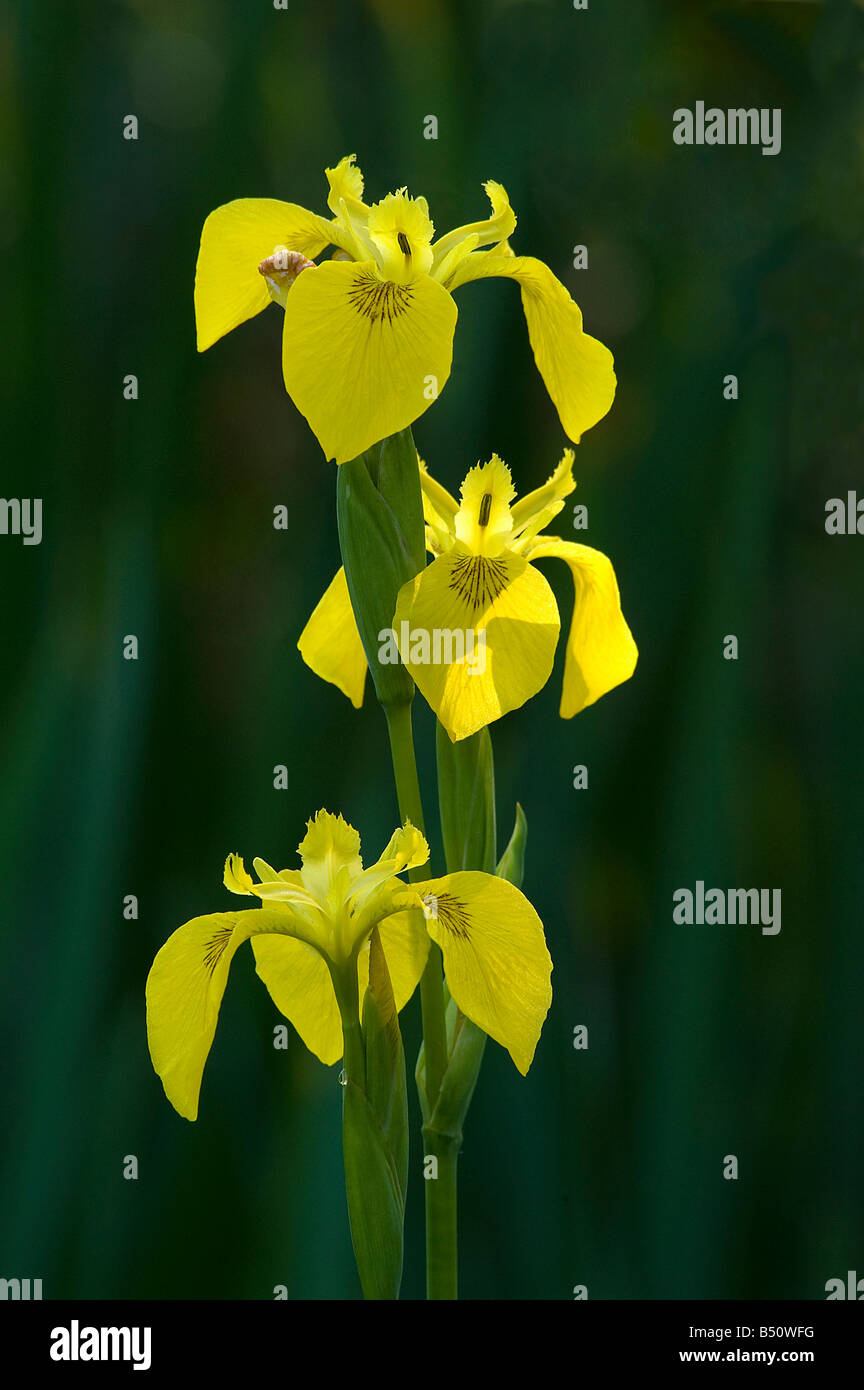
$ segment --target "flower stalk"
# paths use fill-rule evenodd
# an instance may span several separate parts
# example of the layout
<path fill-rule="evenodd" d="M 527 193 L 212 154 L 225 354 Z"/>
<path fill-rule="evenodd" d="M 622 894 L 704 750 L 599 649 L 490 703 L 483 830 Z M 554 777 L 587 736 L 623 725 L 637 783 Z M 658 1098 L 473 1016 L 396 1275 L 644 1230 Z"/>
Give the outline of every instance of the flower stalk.
<path fill-rule="evenodd" d="M 337 512 L 341 552 L 349 594 L 378 698 L 385 712 L 400 816 L 422 830 L 425 824 L 414 746 L 412 724 L 413 682 L 402 664 L 383 664 L 378 660 L 379 633 L 390 627 L 399 589 L 425 565 L 424 521 L 419 464 L 409 428 L 381 442 L 358 459 L 340 467 L 337 477 Z M 459 1142 L 424 1129 L 424 1155 L 435 1158 L 439 1177 L 426 1183 L 427 1263 L 427 1298 L 456 1297 L 456 1160 Z M 432 943 L 420 984 L 424 1066 L 421 1100 L 425 1114 L 434 1110 L 448 1062 L 441 951 Z M 428 865 L 411 870 L 412 882 L 429 877 Z"/>

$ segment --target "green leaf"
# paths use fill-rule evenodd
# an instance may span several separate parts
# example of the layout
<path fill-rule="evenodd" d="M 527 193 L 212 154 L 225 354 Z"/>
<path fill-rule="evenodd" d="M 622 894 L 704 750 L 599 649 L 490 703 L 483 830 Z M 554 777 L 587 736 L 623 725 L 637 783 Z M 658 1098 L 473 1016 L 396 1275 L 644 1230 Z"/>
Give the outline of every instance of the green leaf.
<path fill-rule="evenodd" d="M 337 468 L 337 518 L 341 551 L 352 607 L 379 701 L 386 706 L 411 702 L 415 685 L 401 662 L 383 663 L 379 660 L 380 632 L 391 629 L 399 589 L 417 574 L 426 561 L 419 465 L 410 430 L 406 430 L 375 445 L 363 455 Z"/>
<path fill-rule="evenodd" d="M 404 549 L 411 578 L 426 566 L 425 523 L 418 457 L 410 427 L 381 441 L 376 483 L 381 496 L 391 510 L 399 529 L 400 543 Z"/>
<path fill-rule="evenodd" d="M 403 1198 L 407 1192 L 408 1170 L 408 1123 L 406 1065 L 397 1012 L 390 978 L 378 931 L 375 927 L 370 938 L 369 984 L 364 1001 L 362 1025 L 366 1056 L 366 1090 L 369 1103 L 379 1122 L 392 1155 Z"/>
<path fill-rule="evenodd" d="M 517 802 L 514 828 L 507 846 L 498 864 L 495 873 L 520 889 L 524 875 L 525 848 L 527 837 L 527 821 L 521 805 Z"/>
<path fill-rule="evenodd" d="M 370 1300 L 394 1300 L 398 1298 L 402 1272 L 403 1252 L 404 1203 L 399 1178 L 389 1144 L 380 1123 L 363 1091 L 351 1080 L 344 1088 L 343 1117 L 343 1145 L 348 1206 L 353 1248 L 364 1297 Z"/>
<path fill-rule="evenodd" d="M 451 999 L 448 1008 L 448 1032 L 452 1022 L 452 1043 L 447 1066 L 434 1110 L 430 1118 L 424 1117 L 424 1123 L 434 1132 L 451 1137 L 461 1143 L 462 1128 L 474 1093 L 487 1042 L 487 1035 L 457 1009 L 455 1001 Z"/>
<path fill-rule="evenodd" d="M 343 1115 L 343 1142 L 349 1214 L 355 1257 L 365 1298 L 370 1299 L 398 1299 L 402 1271 L 404 1214 L 408 1179 L 408 1124 L 406 1071 L 404 1053 L 389 972 L 376 927 L 370 939 L 369 985 L 363 1003 L 362 1028 L 365 1056 L 366 1091 L 350 1079 L 345 1087 Z"/>

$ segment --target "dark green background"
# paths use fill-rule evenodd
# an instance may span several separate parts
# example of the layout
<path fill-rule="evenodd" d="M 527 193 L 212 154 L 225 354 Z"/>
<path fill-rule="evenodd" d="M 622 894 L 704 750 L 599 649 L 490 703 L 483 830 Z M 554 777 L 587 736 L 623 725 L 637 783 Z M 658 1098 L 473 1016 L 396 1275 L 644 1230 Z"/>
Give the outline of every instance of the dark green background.
<path fill-rule="evenodd" d="M 531 827 L 525 888 L 542 915 L 555 965 L 553 1006 L 528 1080 L 491 1044 L 461 1158 L 462 1294 L 469 1298 L 590 1298 L 824 1297 L 825 1280 L 864 1267 L 862 1208 L 862 563 L 864 539 L 825 535 L 825 500 L 864 484 L 861 463 L 862 10 L 851 5 L 645 3 L 393 0 L 346 3 L 139 2 L 11 6 L 2 43 L 3 495 L 44 498 L 43 545 L 0 536 L 2 692 L 2 1136 L 0 1276 L 43 1278 L 45 1297 L 269 1297 L 278 1283 L 295 1299 L 357 1297 L 342 1189 L 338 1080 L 298 1043 L 274 1052 L 275 1012 L 245 947 L 235 961 L 194 1127 L 174 1115 L 148 1062 L 143 984 L 157 946 L 189 916 L 232 906 L 220 879 L 228 850 L 290 866 L 307 817 L 322 805 L 345 813 L 376 857 L 396 820 L 383 721 L 371 700 L 359 714 L 302 666 L 294 643 L 337 562 L 333 469 L 282 388 L 277 308 L 196 356 L 191 289 L 200 227 L 210 209 L 237 196 L 278 196 L 325 211 L 323 167 L 356 150 L 371 201 L 404 184 L 428 197 L 438 232 L 485 215 L 484 178 L 503 181 L 520 219 L 513 248 L 544 258 L 583 306 L 587 328 L 613 347 L 620 384 L 614 408 L 577 449 L 578 500 L 589 507 L 588 541 L 612 556 L 641 657 L 633 680 L 569 723 L 558 720 L 561 663 L 541 695 L 494 728 L 502 838 L 519 797 Z M 454 489 L 471 463 L 500 451 L 523 492 L 546 478 L 566 441 L 533 365 L 516 287 L 494 280 L 462 290 L 452 379 L 414 433 L 429 466 Z M 672 145 L 672 111 L 707 104 L 783 108 L 782 153 Z M 695 884 L 783 889 L 783 931 L 673 925 L 672 892 Z M 404 1296 L 422 1297 L 422 1195 L 416 1146 Z M 428 709 L 416 711 L 430 822 L 434 735 Z M 548 564 L 566 622 L 573 593 L 564 566 Z M 402 1016 L 411 1059 L 418 1043 L 416 1000 Z M 138 663 L 120 657 L 125 633 L 140 638 Z M 722 399 L 724 374 L 739 375 L 740 400 Z M 726 633 L 740 638 L 738 663 L 721 659 Z M 122 378 L 139 375 L 140 400 L 123 401 Z M 121 138 L 128 112 L 141 121 L 137 144 Z M 289 766 L 290 790 L 273 791 L 276 763 Z M 126 893 L 139 895 L 140 920 L 122 918 Z M 738 1155 L 739 1181 L 722 1179 L 724 1155 Z M 575 1025 L 588 1024 L 589 1051 L 572 1049 Z M 122 1179 L 125 1154 L 139 1157 L 138 1182 Z M 577 243 L 589 246 L 589 270 L 571 268 Z M 290 510 L 287 534 L 270 524 L 278 503 Z M 571 787 L 577 763 L 589 766 L 589 790 Z M 437 142 L 421 134 L 428 113 L 439 117 Z M 569 505 L 554 527 L 574 537 Z"/>

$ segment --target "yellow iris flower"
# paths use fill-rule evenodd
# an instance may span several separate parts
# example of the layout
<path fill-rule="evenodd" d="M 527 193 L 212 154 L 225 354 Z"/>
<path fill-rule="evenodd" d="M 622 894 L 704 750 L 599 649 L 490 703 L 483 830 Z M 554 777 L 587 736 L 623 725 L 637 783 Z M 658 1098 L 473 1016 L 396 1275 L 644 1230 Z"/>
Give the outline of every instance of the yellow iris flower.
<path fill-rule="evenodd" d="M 299 849 L 302 868 L 277 872 L 259 858 L 253 862 L 259 881 L 255 882 L 238 855 L 227 857 L 223 883 L 233 893 L 259 897 L 261 908 L 197 916 L 178 929 L 160 949 L 151 968 L 146 987 L 148 1040 L 153 1065 L 174 1108 L 187 1119 L 196 1120 L 204 1067 L 211 1047 L 231 962 L 238 947 L 250 937 L 258 972 L 280 1012 L 290 1020 L 308 1048 L 328 1066 L 343 1056 L 343 1034 L 332 971 L 357 969 L 360 1010 L 368 984 L 370 937 L 376 926 L 389 970 L 397 1010 L 409 1001 L 424 969 L 431 936 L 441 947 L 449 990 L 464 1014 L 509 1051 L 519 1071 L 527 1073 L 551 999 L 551 963 L 540 919 L 523 894 L 504 879 L 480 872 L 460 872 L 411 887 L 399 875 L 426 862 L 430 853 L 423 835 L 409 823 L 395 832 L 379 861 L 364 871 L 358 833 L 340 817 L 321 810 L 310 823 Z"/>
<path fill-rule="evenodd" d="M 543 261 L 514 254 L 507 243 L 517 224 L 504 187 L 490 180 L 484 186 L 491 203 L 490 218 L 457 228 L 436 240 L 425 197 L 410 198 L 404 189 L 370 206 L 363 201 L 364 180 L 351 155 L 328 171 L 330 220 L 294 204 L 271 199 L 239 199 L 215 209 L 204 223 L 196 271 L 195 306 L 199 352 L 274 301 L 284 307 L 283 372 L 286 390 L 309 423 L 327 456 L 343 463 L 416 420 L 437 397 L 449 377 L 457 312 L 452 293 L 471 280 L 497 275 L 518 281 L 535 361 L 569 438 L 575 442 L 610 410 L 616 385 L 611 352 L 583 331 L 581 311 Z M 335 248 L 332 258 L 316 265 L 312 262 L 330 245 Z"/>
<path fill-rule="evenodd" d="M 391 637 L 417 685 L 454 742 L 464 738 L 521 705 L 540 690 L 551 675 L 561 620 L 552 590 L 533 562 L 552 556 L 568 563 L 574 580 L 575 602 L 567 646 L 560 711 L 562 718 L 570 718 L 632 675 L 639 653 L 622 613 L 616 576 L 610 560 L 597 549 L 542 533 L 576 486 L 572 476 L 573 451 L 567 450 L 547 483 L 515 503 L 510 471 L 497 455 L 468 472 L 458 502 L 421 467 L 427 550 L 436 558 L 399 592 Z M 351 608 L 344 571 L 339 571 L 311 616 L 297 644 L 304 660 L 319 676 L 337 685 L 358 708 L 363 700 L 366 660 Z"/>

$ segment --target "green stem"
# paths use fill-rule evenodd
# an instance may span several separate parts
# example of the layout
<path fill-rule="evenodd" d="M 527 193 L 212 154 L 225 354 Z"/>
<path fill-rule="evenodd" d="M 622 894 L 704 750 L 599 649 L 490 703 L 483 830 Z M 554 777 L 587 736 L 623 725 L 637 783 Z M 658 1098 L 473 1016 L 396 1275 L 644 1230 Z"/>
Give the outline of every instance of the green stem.
<path fill-rule="evenodd" d="M 457 1164 L 462 1135 L 446 1135 L 424 1125 L 424 1163 L 428 1166 L 430 1157 L 437 1159 L 437 1171 L 434 1176 L 428 1175 L 425 1182 L 427 1235 L 427 1299 L 432 1300 L 458 1300 L 457 1195 Z M 434 1231 L 434 1240 L 429 1238 Z"/>
<path fill-rule="evenodd" d="M 436 1159 L 436 1175 L 425 1179 L 427 1300 L 457 1299 L 457 1159 L 462 1136 L 443 1135 L 428 1125 L 424 1127 L 424 1174 L 429 1158 Z M 447 1066 L 447 1046 L 443 970 L 440 948 L 431 941 L 429 954 L 420 985 L 421 1007 L 423 1027 L 424 1085 L 429 1117 L 433 1114 Z M 411 821 L 421 832 L 425 830 L 414 746 L 410 704 L 385 706 L 400 817 Z M 410 872 L 411 881 L 421 881 L 429 876 L 428 865 Z"/>
<path fill-rule="evenodd" d="M 400 814 L 404 820 L 409 819 L 420 831 L 425 833 L 423 810 L 415 757 L 412 724 L 412 703 L 403 703 L 385 706 L 390 746 Z M 424 865 L 422 869 L 415 871 L 418 877 L 429 877 L 428 868 Z"/>

